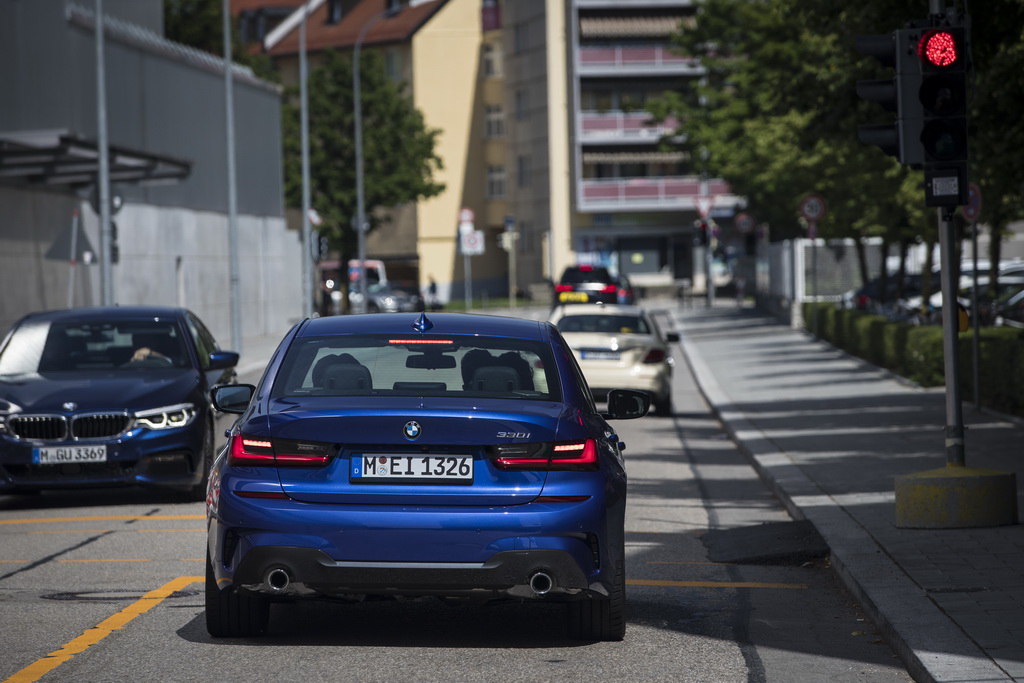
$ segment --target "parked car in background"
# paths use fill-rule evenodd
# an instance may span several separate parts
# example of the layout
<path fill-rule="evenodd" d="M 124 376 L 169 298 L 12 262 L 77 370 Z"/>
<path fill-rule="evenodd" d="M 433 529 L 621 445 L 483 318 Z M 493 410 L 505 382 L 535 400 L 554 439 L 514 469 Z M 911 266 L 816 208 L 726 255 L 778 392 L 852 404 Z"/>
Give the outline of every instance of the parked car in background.
<path fill-rule="evenodd" d="M 337 316 L 301 321 L 287 334 L 256 389 L 252 384 L 220 387 L 213 393 L 216 406 L 239 415 L 210 478 L 205 601 L 207 630 L 215 637 L 253 637 L 266 631 L 271 600 L 423 597 L 564 602 L 570 635 L 587 640 L 620 640 L 624 637 L 626 476 L 618 438 L 607 420 L 643 417 L 650 405 L 647 393 L 622 389 L 609 392 L 607 410 L 600 413 L 563 337 L 548 322 L 470 314 L 423 313 L 380 316 Z"/>
<path fill-rule="evenodd" d="M 612 277 L 617 287 L 616 295 L 616 303 L 624 305 L 634 305 L 637 301 L 637 293 L 632 284 L 627 276 L 623 274 Z"/>
<path fill-rule="evenodd" d="M 393 282 L 385 282 L 367 285 L 367 300 L 366 313 L 419 312 L 425 310 L 424 298 L 415 285 L 404 285 Z M 349 299 L 353 310 L 357 310 L 362 297 L 358 291 L 351 289 L 349 293 Z"/>
<path fill-rule="evenodd" d="M 239 354 L 221 350 L 204 324 L 187 309 L 156 307 L 102 307 L 33 313 L 16 322 L 0 346 L 0 492 L 23 492 L 50 489 L 128 485 L 156 486 L 179 490 L 195 501 L 205 499 L 208 473 L 214 456 L 215 412 L 208 392 L 214 385 L 233 382 Z"/>
<path fill-rule="evenodd" d="M 644 308 L 633 306 L 605 305 L 565 305 L 556 307 L 548 320 L 556 325 L 569 344 L 596 398 L 602 399 L 612 387 L 622 387 L 641 390 L 651 393 L 653 405 L 659 415 L 672 415 L 671 381 L 674 364 L 668 344 L 679 341 L 679 334 L 673 331 L 663 335 Z"/>
<path fill-rule="evenodd" d="M 555 287 L 555 304 L 576 303 L 606 303 L 613 304 L 618 303 L 620 288 L 617 281 L 605 267 L 584 264 L 580 265 L 567 267 Z"/>

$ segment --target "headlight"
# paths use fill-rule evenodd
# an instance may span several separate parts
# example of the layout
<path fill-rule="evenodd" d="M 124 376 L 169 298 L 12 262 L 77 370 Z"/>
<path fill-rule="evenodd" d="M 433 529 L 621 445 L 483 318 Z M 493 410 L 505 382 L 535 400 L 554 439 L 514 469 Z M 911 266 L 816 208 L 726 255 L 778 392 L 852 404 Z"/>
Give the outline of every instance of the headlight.
<path fill-rule="evenodd" d="M 155 430 L 173 429 L 183 427 L 191 423 L 196 413 L 194 405 L 190 403 L 183 403 L 170 406 L 137 412 L 135 416 L 136 424 Z"/>

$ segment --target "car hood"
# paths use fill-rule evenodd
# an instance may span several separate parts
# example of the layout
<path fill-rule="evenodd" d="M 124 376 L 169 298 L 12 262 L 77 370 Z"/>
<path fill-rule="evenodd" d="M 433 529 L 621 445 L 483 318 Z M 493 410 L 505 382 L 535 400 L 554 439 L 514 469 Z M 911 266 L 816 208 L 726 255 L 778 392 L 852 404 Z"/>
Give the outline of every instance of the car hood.
<path fill-rule="evenodd" d="M 63 406 L 70 402 L 77 404 L 76 411 L 143 410 L 183 402 L 196 387 L 199 381 L 197 372 L 185 369 L 168 369 L 141 374 L 134 372 L 63 372 L 0 377 L 0 410 L 19 410 L 26 413 L 49 412 L 67 412 Z"/>

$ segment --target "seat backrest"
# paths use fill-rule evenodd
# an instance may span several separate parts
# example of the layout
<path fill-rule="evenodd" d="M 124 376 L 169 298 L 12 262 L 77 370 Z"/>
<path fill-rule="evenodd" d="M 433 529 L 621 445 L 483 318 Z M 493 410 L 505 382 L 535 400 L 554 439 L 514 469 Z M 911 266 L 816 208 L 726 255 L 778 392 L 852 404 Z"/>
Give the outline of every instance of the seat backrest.
<path fill-rule="evenodd" d="M 515 391 L 520 389 L 519 374 L 511 367 L 494 365 L 496 366 L 483 366 L 475 370 L 471 386 L 472 390 L 495 393 L 506 393 Z"/>
<path fill-rule="evenodd" d="M 369 392 L 372 388 L 372 377 L 367 367 L 357 363 L 338 363 L 327 368 L 324 374 L 324 388 L 329 392 Z"/>

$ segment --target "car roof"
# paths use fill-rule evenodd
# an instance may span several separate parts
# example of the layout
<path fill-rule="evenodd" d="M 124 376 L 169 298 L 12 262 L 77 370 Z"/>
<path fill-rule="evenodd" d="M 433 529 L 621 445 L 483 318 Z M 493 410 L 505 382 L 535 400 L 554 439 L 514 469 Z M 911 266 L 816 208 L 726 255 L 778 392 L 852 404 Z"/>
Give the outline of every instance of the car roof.
<path fill-rule="evenodd" d="M 348 334 L 458 335 L 470 335 L 525 338 L 549 341 L 545 322 L 518 318 L 477 314 L 445 313 L 389 313 L 379 314 L 332 316 L 309 319 L 298 333 L 300 337 Z M 424 321 L 430 327 L 421 332 L 420 321 Z"/>
<path fill-rule="evenodd" d="M 20 322 L 37 321 L 105 322 L 110 321 L 167 318 L 179 319 L 185 315 L 186 309 L 182 308 L 159 306 L 107 306 L 103 307 L 87 307 L 34 312 L 23 317 Z"/>

